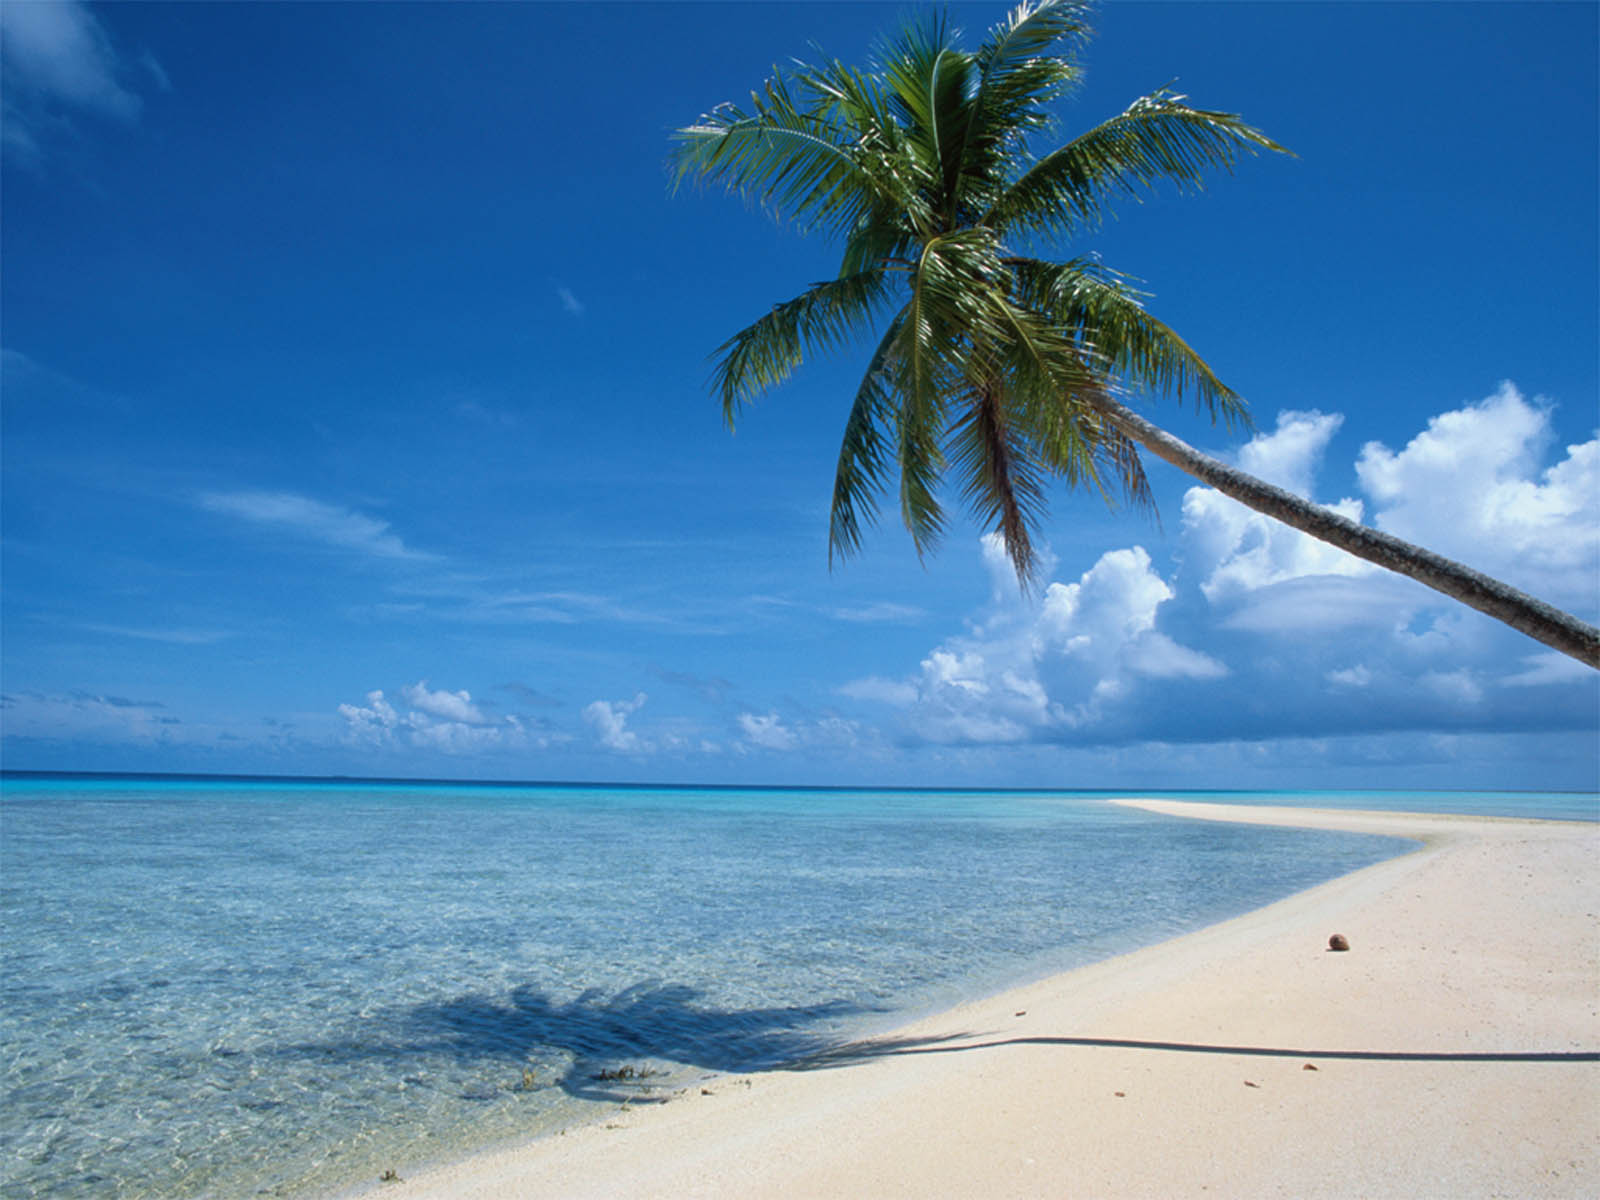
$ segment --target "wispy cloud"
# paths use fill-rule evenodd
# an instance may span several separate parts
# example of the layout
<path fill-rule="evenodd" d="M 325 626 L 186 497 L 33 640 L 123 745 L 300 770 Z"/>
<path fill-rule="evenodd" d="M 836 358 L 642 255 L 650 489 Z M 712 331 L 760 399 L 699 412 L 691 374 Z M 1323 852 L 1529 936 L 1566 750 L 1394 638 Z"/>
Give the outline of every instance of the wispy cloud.
<path fill-rule="evenodd" d="M 516 695 L 525 704 L 543 708 L 560 707 L 561 701 L 524 684 L 516 682 L 509 682 L 498 685 L 498 688 Z"/>
<path fill-rule="evenodd" d="M 666 683 L 691 690 L 712 701 L 720 701 L 736 688 L 730 680 L 719 677 L 702 677 L 692 673 L 673 670 L 658 666 L 651 666 L 651 673 Z"/>
<path fill-rule="evenodd" d="M 897 603 L 881 602 L 860 607 L 834 609 L 832 614 L 836 619 L 858 623 L 909 623 L 919 621 L 926 617 L 926 611 L 916 607 Z"/>
<path fill-rule="evenodd" d="M 151 78 L 159 90 L 165 92 L 173 91 L 172 81 L 165 70 L 152 54 L 146 51 L 138 56 L 138 66 Z"/>
<path fill-rule="evenodd" d="M 464 399 L 456 402 L 453 412 L 459 417 L 478 425 L 483 425 L 496 430 L 509 430 L 517 427 L 520 423 L 519 415 L 509 410 L 485 404 L 473 399 Z"/>
<path fill-rule="evenodd" d="M 210 645 L 236 636 L 229 631 L 148 628 L 138 628 L 92 623 L 80 626 L 90 632 L 177 645 Z"/>
<path fill-rule="evenodd" d="M 586 307 L 574 294 L 571 290 L 564 286 L 557 286 L 556 291 L 556 296 L 564 311 L 574 317 L 581 317 L 586 312 Z"/>
<path fill-rule="evenodd" d="M 202 507 L 259 525 L 281 529 L 309 540 L 375 558 L 397 560 L 432 561 L 435 556 L 408 548 L 384 521 L 293 493 L 253 491 L 206 493 L 198 499 Z"/>
<path fill-rule="evenodd" d="M 462 574 L 442 574 L 433 578 L 409 579 L 395 589 L 429 601 L 428 613 L 437 618 L 488 624 L 548 624 L 567 625 L 596 622 L 662 627 L 683 630 L 717 632 L 716 628 L 657 611 L 631 606 L 610 596 L 567 590 L 523 590 L 513 586 L 497 587 L 492 580 Z"/>
<path fill-rule="evenodd" d="M 153 742 L 171 739 L 181 724 L 159 701 L 143 701 L 81 691 L 66 693 L 17 692 L 0 696 L 0 712 L 4 712 L 3 728 L 6 739 L 35 738 L 61 739 L 80 738 L 117 742 Z"/>
<path fill-rule="evenodd" d="M 19 404 L 59 411 L 66 409 L 99 415 L 109 409 L 122 413 L 131 411 L 133 407 L 126 397 L 101 390 L 45 365 L 14 349 L 0 347 L 0 389 L 13 412 Z"/>
<path fill-rule="evenodd" d="M 0 3 L 0 75 L 3 79 L 4 141 L 7 148 L 35 158 L 49 129 L 62 127 L 73 113 L 133 124 L 142 110 L 142 98 L 125 83 L 129 73 L 105 28 L 85 4 L 71 0 L 48 3 Z M 171 88 L 164 71 L 147 53 L 138 62 L 158 88 Z"/>

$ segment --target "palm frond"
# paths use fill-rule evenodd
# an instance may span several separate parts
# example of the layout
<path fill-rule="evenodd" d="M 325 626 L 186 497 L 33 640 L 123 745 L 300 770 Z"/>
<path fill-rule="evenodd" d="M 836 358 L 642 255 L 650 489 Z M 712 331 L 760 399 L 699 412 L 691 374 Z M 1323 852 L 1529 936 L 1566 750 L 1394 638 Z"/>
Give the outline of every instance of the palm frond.
<path fill-rule="evenodd" d="M 1109 212 L 1108 199 L 1116 194 L 1134 198 L 1168 180 L 1183 190 L 1201 190 L 1207 172 L 1219 168 L 1230 172 L 1239 156 L 1264 151 L 1291 153 L 1234 114 L 1194 109 L 1183 102 L 1186 98 L 1163 89 L 1136 101 L 1119 116 L 1100 124 L 1039 161 L 997 199 L 984 220 L 996 228 L 1026 230 L 1035 234 L 1070 233 L 1099 224 Z"/>
<path fill-rule="evenodd" d="M 908 153 L 907 132 L 895 117 L 890 90 L 878 76 L 830 60 L 819 67 L 800 67 L 796 81 L 812 99 L 811 111 L 846 140 L 859 167 L 873 178 L 878 187 L 868 212 L 858 219 L 857 228 L 866 225 L 902 230 L 907 237 L 934 233 L 932 214 L 926 199 L 934 180 L 915 154 Z"/>
<path fill-rule="evenodd" d="M 1024 433 L 1019 430 L 1007 409 L 1005 392 L 997 380 L 971 393 L 960 416 L 953 424 L 948 438 L 950 462 L 963 481 L 963 498 L 978 521 L 998 532 L 1022 584 L 1028 584 L 1038 563 L 1030 532 L 1040 524 L 1047 503 L 1038 461 Z"/>
<path fill-rule="evenodd" d="M 889 363 L 901 335 L 902 317 L 895 318 L 875 352 L 860 385 L 846 423 L 837 468 L 830 512 L 829 561 L 850 556 L 860 550 L 863 525 L 875 522 L 877 514 L 877 495 L 882 491 L 890 465 L 888 435 L 894 421 L 895 399 Z"/>
<path fill-rule="evenodd" d="M 1042 0 L 1017 6 L 995 30 L 976 57 L 979 74 L 961 153 L 963 203 L 980 213 L 989 207 L 1015 156 L 1024 153 L 1027 135 L 1046 128 L 1051 121 L 1050 107 L 1077 84 L 1082 74 L 1071 52 L 1091 34 L 1086 18 L 1091 6 L 1078 0 Z M 1067 42 L 1067 53 L 1047 53 Z"/>
<path fill-rule="evenodd" d="M 841 276 L 855 274 L 876 269 L 886 269 L 892 264 L 905 263 L 915 256 L 919 240 L 914 230 L 906 228 L 894 212 L 875 211 L 865 215 L 847 237 L 839 271 Z"/>
<path fill-rule="evenodd" d="M 944 525 L 943 513 L 935 497 L 935 488 L 946 463 L 941 446 L 947 413 L 954 400 L 982 374 L 981 362 L 986 349 L 1006 337 L 1004 275 L 993 233 L 981 228 L 957 230 L 928 240 L 907 276 L 910 293 L 895 354 L 893 382 L 900 399 L 897 424 L 900 461 L 902 515 L 920 554 L 932 547 Z"/>
<path fill-rule="evenodd" d="M 730 338 L 717 351 L 712 383 L 722 400 L 724 418 L 731 428 L 742 405 L 787 379 L 802 362 L 807 348 L 830 349 L 849 341 L 868 325 L 888 290 L 884 271 L 871 270 L 816 284 L 796 298 L 773 307 L 771 311 Z"/>
<path fill-rule="evenodd" d="M 896 414 L 897 455 L 900 474 L 901 515 L 920 557 L 936 544 L 945 523 L 935 492 L 944 464 L 939 445 L 946 395 L 942 385 L 951 356 L 948 317 L 941 311 L 938 260 L 931 252 L 938 244 L 937 240 L 925 249 L 911 276 L 911 296 L 903 312 L 900 330 L 889 361 L 896 367 L 893 384 L 900 401 Z"/>
<path fill-rule="evenodd" d="M 1097 453 L 1105 468 L 1101 474 L 1112 474 L 1122 485 L 1122 500 L 1128 507 L 1146 512 L 1156 519 L 1159 527 L 1159 517 L 1138 450 L 1137 444 L 1107 423 L 1103 423 L 1102 435 L 1097 443 Z"/>
<path fill-rule="evenodd" d="M 1078 0 L 1031 0 L 1014 7 L 1004 20 L 995 26 L 977 56 L 983 71 L 985 86 L 1001 81 L 1013 71 L 1038 58 L 1067 40 L 1086 41 L 1092 31 L 1087 19 L 1094 4 Z"/>
<path fill-rule="evenodd" d="M 1190 392 L 1213 420 L 1221 419 L 1228 428 L 1249 428 L 1251 421 L 1243 401 L 1217 377 L 1214 371 L 1177 333 L 1144 310 L 1141 294 L 1128 285 L 1125 277 L 1089 260 L 1077 259 L 1062 264 L 1022 258 L 1007 262 L 1014 274 L 1021 303 L 1075 334 L 1080 343 L 1096 354 L 1105 371 L 1175 400 Z"/>
<path fill-rule="evenodd" d="M 797 104 L 781 74 L 772 77 L 762 94 L 753 96 L 751 112 L 727 103 L 674 134 L 674 187 L 693 177 L 760 201 L 775 213 L 810 229 L 848 230 L 875 200 L 888 199 L 881 174 L 864 168 L 840 130 Z"/>
<path fill-rule="evenodd" d="M 1102 422 L 1084 398 L 1107 387 L 1106 379 L 1090 353 L 1063 328 L 1036 311 L 1013 303 L 1007 311 L 1012 336 L 999 346 L 995 365 L 1005 373 L 1009 390 L 1011 418 L 1028 447 L 1029 453 L 1043 469 L 1063 480 L 1069 488 L 1087 488 L 1110 498 L 1110 490 L 1103 479 L 1098 449 Z"/>
<path fill-rule="evenodd" d="M 927 182 L 925 197 L 930 207 L 943 218 L 940 229 L 952 228 L 951 206 L 961 165 L 960 151 L 970 113 L 968 102 L 972 80 L 973 56 L 949 45 L 949 34 L 942 18 L 936 17 L 926 24 L 909 26 L 884 60 L 882 69 L 892 97 L 893 108 L 902 121 L 911 155 Z"/>

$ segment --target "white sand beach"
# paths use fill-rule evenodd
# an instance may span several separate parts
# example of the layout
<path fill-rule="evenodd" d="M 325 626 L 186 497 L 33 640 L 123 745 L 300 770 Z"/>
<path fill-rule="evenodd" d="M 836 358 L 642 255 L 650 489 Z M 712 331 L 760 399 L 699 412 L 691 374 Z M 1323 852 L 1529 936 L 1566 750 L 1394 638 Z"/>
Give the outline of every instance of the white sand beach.
<path fill-rule="evenodd" d="M 397 1200 L 563 1197 L 1192 1197 L 1593 1197 L 1600 1194 L 1600 836 L 1596 825 L 1444 816 L 1154 802 L 1126 802 L 1175 817 L 1343 829 L 1421 839 L 1423 848 L 1202 931 L 955 1009 L 797 1070 L 714 1079 L 663 1104 L 635 1106 L 598 1125 L 413 1174 L 380 1189 Z M 1328 950 L 1332 933 L 1348 937 L 1348 953 Z"/>

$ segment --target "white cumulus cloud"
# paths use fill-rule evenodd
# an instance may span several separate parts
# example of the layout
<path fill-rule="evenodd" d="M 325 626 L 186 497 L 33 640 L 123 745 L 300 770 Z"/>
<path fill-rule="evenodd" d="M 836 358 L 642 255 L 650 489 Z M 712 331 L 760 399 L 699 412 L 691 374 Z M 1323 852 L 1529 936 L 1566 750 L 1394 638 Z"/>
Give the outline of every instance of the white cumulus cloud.
<path fill-rule="evenodd" d="M 601 744 L 611 749 L 626 752 L 644 751 L 648 746 L 637 733 L 626 728 L 628 719 L 646 703 L 647 695 L 640 691 L 631 701 L 615 701 L 595 700 L 583 709 L 583 718 L 593 729 Z"/>
<path fill-rule="evenodd" d="M 1367 687 L 1372 683 L 1373 673 L 1369 667 L 1359 664 L 1353 667 L 1330 670 L 1326 674 L 1327 680 L 1336 686 L 1354 688 Z"/>
<path fill-rule="evenodd" d="M 1224 663 L 1156 629 L 1159 610 L 1175 593 L 1153 569 L 1148 552 L 1140 546 L 1108 552 L 1072 583 L 1052 582 L 1036 602 L 1018 593 L 1000 539 L 991 533 L 982 542 L 983 559 L 995 578 L 995 607 L 984 620 L 973 623 L 966 634 L 950 637 L 927 653 L 914 677 L 897 681 L 873 677 L 852 682 L 839 690 L 853 698 L 901 706 L 917 736 L 936 742 L 1018 742 L 1099 724 L 1109 710 L 1140 690 L 1141 680 L 1212 680 L 1228 674 Z"/>
<path fill-rule="evenodd" d="M 389 742 L 400 721 L 399 714 L 386 700 L 382 689 L 368 691 L 365 697 L 367 703 L 364 707 L 341 702 L 336 709 L 347 722 L 347 734 L 350 740 L 367 745 L 379 745 Z"/>
<path fill-rule="evenodd" d="M 915 671 L 855 679 L 836 689 L 842 697 L 891 710 L 906 739 L 949 744 L 1195 742 L 1363 735 L 1376 731 L 1550 733 L 1593 729 L 1600 716 L 1600 681 L 1582 665 L 1538 648 L 1491 619 L 1409 579 L 1367 564 L 1199 486 L 1185 496 L 1177 572 L 1165 575 L 1140 545 L 1106 551 L 1076 578 L 1057 578 L 1034 600 L 1019 596 L 998 538 L 984 539 L 981 557 L 994 578 L 990 605 L 922 655 Z M 1354 465 L 1362 494 L 1330 505 L 1354 521 L 1365 519 L 1591 618 L 1600 605 L 1600 438 L 1562 447 L 1552 435 L 1551 408 L 1505 385 L 1481 402 L 1436 416 L 1398 452 L 1369 442 Z M 1341 416 L 1333 413 L 1287 412 L 1234 456 L 1247 469 L 1312 500 Z"/>
<path fill-rule="evenodd" d="M 1529 402 L 1508 382 L 1482 402 L 1436 416 L 1398 453 L 1374 441 L 1365 445 L 1355 466 L 1375 526 L 1591 618 L 1600 606 L 1600 438 L 1568 446 L 1559 462 L 1542 467 L 1553 439 L 1548 407 Z M 1228 627 L 1265 634 L 1294 635 L 1364 627 L 1414 639 L 1427 633 L 1411 629 L 1417 613 L 1427 612 L 1440 631 L 1473 636 L 1457 619 L 1458 603 L 1245 508 L 1209 488 L 1195 487 L 1184 496 L 1184 535 L 1189 565 L 1201 574 L 1200 590 L 1223 614 Z M 1311 499 L 1317 470 L 1340 418 L 1317 413 L 1283 413 L 1275 432 L 1255 437 L 1239 454 L 1240 461 Z M 1328 506 L 1353 520 L 1362 521 L 1367 504 L 1348 497 Z M 1449 639 L 1435 639 L 1441 652 Z"/>
<path fill-rule="evenodd" d="M 740 732 L 740 740 L 733 746 L 737 752 L 746 753 L 765 750 L 783 753 L 820 750 L 841 751 L 859 747 L 862 743 L 861 729 L 857 722 L 834 715 L 785 720 L 776 711 L 760 714 L 745 711 L 735 719 Z"/>
<path fill-rule="evenodd" d="M 1548 407 L 1527 401 L 1509 381 L 1481 402 L 1437 416 L 1398 453 L 1374 441 L 1363 448 L 1356 469 L 1364 490 L 1373 499 L 1377 527 L 1501 578 L 1540 597 L 1593 609 L 1600 590 L 1600 437 L 1565 447 L 1565 455 L 1549 467 L 1541 467 L 1553 440 Z"/>
<path fill-rule="evenodd" d="M 738 724 L 746 740 L 752 744 L 763 748 L 783 751 L 792 750 L 800 743 L 794 731 L 786 727 L 775 712 L 759 715 L 746 712 L 739 715 Z"/>
<path fill-rule="evenodd" d="M 430 691 L 425 680 L 401 687 L 401 708 L 390 702 L 381 688 L 367 692 L 364 705 L 341 703 L 336 709 L 346 722 L 345 739 L 350 744 L 372 748 L 405 745 L 455 755 L 465 755 L 487 750 L 522 746 L 530 743 L 543 747 L 552 740 L 549 736 L 530 738 L 522 721 L 512 714 L 494 720 L 472 704 L 468 691 Z"/>
<path fill-rule="evenodd" d="M 470 694 L 465 690 L 454 692 L 428 690 L 427 680 L 404 687 L 403 694 L 406 700 L 413 708 L 431 716 L 447 721 L 479 726 L 489 723 L 480 710 L 472 703 Z"/>
<path fill-rule="evenodd" d="M 1373 573 L 1377 568 L 1248 508 L 1210 488 L 1196 487 L 1187 491 L 1183 503 L 1184 534 L 1192 562 L 1206 573 L 1200 589 L 1211 601 L 1225 601 L 1283 581 L 1309 576 L 1358 576 Z M 1274 432 L 1255 436 L 1237 455 L 1242 469 L 1310 500 L 1316 473 L 1327 445 L 1344 418 L 1317 412 L 1282 412 Z M 1353 521 L 1361 521 L 1364 507 L 1359 500 L 1345 498 L 1328 507 Z"/>

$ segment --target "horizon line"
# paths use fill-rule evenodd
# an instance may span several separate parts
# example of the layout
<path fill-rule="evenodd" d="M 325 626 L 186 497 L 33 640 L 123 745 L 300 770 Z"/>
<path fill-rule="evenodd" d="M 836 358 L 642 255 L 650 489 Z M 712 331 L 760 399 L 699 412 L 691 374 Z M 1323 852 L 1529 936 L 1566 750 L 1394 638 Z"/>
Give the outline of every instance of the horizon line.
<path fill-rule="evenodd" d="M 864 792 L 1023 794 L 1092 794 L 1125 795 L 1130 793 L 1229 794 L 1428 794 L 1539 795 L 1593 795 L 1586 789 L 1388 788 L 1357 787 L 1329 788 L 1229 788 L 1005 786 L 922 786 L 910 785 L 629 782 L 605 780 L 475 779 L 439 777 L 402 777 L 335 774 L 325 775 L 218 772 L 186 772 L 35 769 L 0 767 L 0 779 L 71 779 L 244 782 L 261 783 L 419 785 L 439 786 L 533 788 L 595 788 L 644 790 Z"/>

